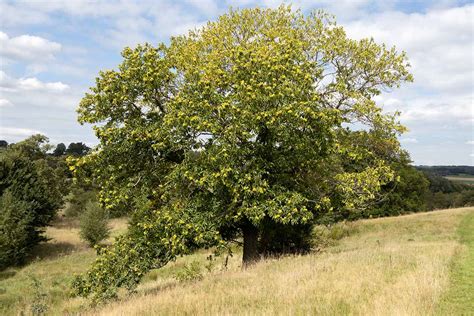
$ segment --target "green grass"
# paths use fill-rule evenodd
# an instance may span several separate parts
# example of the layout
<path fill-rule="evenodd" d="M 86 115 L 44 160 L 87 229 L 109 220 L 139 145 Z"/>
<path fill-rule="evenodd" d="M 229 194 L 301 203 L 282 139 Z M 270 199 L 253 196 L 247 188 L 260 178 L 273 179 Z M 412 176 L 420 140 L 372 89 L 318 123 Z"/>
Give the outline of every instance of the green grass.
<path fill-rule="evenodd" d="M 25 267 L 9 269 L 0 273 L 0 311 L 0 315 L 15 315 L 25 311 L 28 315 L 34 303 L 35 290 L 32 285 L 34 277 L 40 282 L 40 291 L 45 293 L 44 301 L 50 312 L 63 307 L 63 303 L 69 299 L 70 295 L 70 283 L 75 273 L 83 272 L 93 260 L 96 252 L 92 251 L 83 251 L 40 261 L 34 261 Z"/>
<path fill-rule="evenodd" d="M 460 240 L 464 247 L 456 257 L 452 265 L 451 272 L 451 278 L 450 286 L 446 294 L 441 301 L 439 309 L 439 314 L 462 315 L 474 315 L 474 213 L 470 212 L 463 219 L 458 230 Z"/>

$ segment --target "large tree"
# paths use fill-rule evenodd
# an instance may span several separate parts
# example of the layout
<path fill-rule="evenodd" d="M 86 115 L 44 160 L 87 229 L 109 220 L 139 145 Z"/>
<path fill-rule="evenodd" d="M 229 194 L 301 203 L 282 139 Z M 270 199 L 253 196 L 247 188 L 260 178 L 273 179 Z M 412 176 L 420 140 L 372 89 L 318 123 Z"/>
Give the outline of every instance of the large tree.
<path fill-rule="evenodd" d="M 172 38 L 169 45 L 161 44 L 156 47 L 147 44 L 122 51 L 124 60 L 117 70 L 101 72 L 90 92 L 83 99 L 79 108 L 79 122 L 92 124 L 101 143 L 91 154 L 77 161 L 72 168 L 77 174 L 88 173 L 101 187 L 100 200 L 109 209 L 130 207 L 133 211 L 129 232 L 102 254 L 87 275 L 76 280 L 76 287 L 81 295 L 94 294 L 96 298 L 111 296 L 117 286 L 133 287 L 147 270 L 161 266 L 176 256 L 203 246 L 225 247 L 227 241 L 243 236 L 243 261 L 245 265 L 259 259 L 259 245 L 278 235 L 267 230 L 277 230 L 283 233 L 292 227 L 309 224 L 322 214 L 334 212 L 355 212 L 376 196 L 382 185 L 393 179 L 393 172 L 384 161 L 386 157 L 396 160 L 400 153 L 396 135 L 404 130 L 393 115 L 384 114 L 372 98 L 383 90 L 411 80 L 405 55 L 377 44 L 371 39 L 351 40 L 330 16 L 318 11 L 307 16 L 283 6 L 277 9 L 251 9 L 232 11 L 207 25 L 186 35 Z"/>

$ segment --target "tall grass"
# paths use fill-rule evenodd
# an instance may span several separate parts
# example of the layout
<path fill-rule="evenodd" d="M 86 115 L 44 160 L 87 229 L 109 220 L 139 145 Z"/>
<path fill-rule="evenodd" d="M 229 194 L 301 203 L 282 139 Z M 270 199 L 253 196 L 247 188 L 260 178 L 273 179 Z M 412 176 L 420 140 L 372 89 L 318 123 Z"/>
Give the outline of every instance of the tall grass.
<path fill-rule="evenodd" d="M 144 284 L 134 296 L 90 312 L 91 314 L 108 315 L 306 315 L 429 315 L 435 313 L 436 306 L 443 292 L 448 286 L 450 261 L 461 246 L 456 237 L 456 230 L 462 218 L 474 209 L 458 209 L 390 218 L 360 221 L 355 224 L 357 233 L 342 239 L 339 244 L 328 248 L 323 252 L 305 256 L 288 257 L 264 261 L 245 271 L 240 270 L 238 262 L 234 261 L 230 271 L 224 273 L 219 271 L 204 277 L 202 281 L 182 284 L 165 277 Z"/>
<path fill-rule="evenodd" d="M 47 314 L 59 314 L 70 311 L 78 311 L 87 307 L 87 301 L 70 297 L 70 283 L 74 275 L 85 271 L 96 257 L 96 251 L 88 247 L 80 238 L 79 234 L 78 221 L 66 218 L 62 218 L 46 229 L 46 236 L 51 239 L 46 243 L 38 245 L 34 251 L 29 263 L 23 267 L 8 269 L 0 272 L 0 315 L 18 315 L 22 313 L 29 315 L 38 305 L 38 290 L 43 294 L 41 303 L 47 310 Z M 115 219 L 110 222 L 112 229 L 112 235 L 116 236 L 126 229 L 126 219 Z M 37 287 L 32 286 L 32 280 L 36 280 Z"/>
<path fill-rule="evenodd" d="M 462 208 L 396 217 L 357 221 L 349 225 L 339 225 L 333 229 L 317 228 L 314 237 L 326 242 L 326 246 L 319 251 L 305 256 L 293 256 L 265 260 L 245 270 L 241 270 L 240 249 L 235 249 L 234 256 L 229 258 L 221 257 L 211 261 L 205 259 L 210 253 L 204 250 L 177 260 L 160 269 L 151 271 L 134 294 L 122 293 L 121 299 L 93 309 L 85 299 L 69 297 L 69 285 L 73 274 L 85 271 L 96 255 L 79 237 L 77 223 L 66 219 L 49 228 L 47 233 L 52 240 L 38 249 L 37 258 L 23 268 L 11 269 L 0 273 L 0 315 L 17 315 L 24 311 L 27 316 L 34 307 L 46 307 L 49 315 L 58 315 L 79 313 L 93 315 L 314 315 L 428 315 L 436 313 L 437 307 L 454 283 L 449 280 L 452 274 L 453 260 L 460 257 L 467 247 L 460 242 L 457 230 L 464 218 L 474 215 L 474 208 Z M 114 236 L 123 231 L 126 225 L 126 220 L 113 220 L 110 224 Z M 31 286 L 33 278 L 38 279 L 41 288 L 35 290 Z M 44 299 L 38 304 L 38 293 L 45 293 Z"/>

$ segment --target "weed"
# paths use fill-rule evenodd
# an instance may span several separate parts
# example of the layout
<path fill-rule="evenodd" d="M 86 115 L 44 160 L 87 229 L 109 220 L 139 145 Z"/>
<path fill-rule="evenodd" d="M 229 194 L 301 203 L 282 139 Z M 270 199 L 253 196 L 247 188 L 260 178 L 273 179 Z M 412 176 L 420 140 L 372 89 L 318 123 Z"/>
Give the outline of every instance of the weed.
<path fill-rule="evenodd" d="M 190 281 L 201 280 L 203 279 L 203 275 L 201 266 L 199 262 L 198 261 L 194 261 L 189 264 L 185 264 L 184 267 L 175 274 L 175 279 L 179 281 L 179 282 Z"/>
<path fill-rule="evenodd" d="M 33 275 L 30 275 L 32 290 L 33 288 L 33 300 L 31 304 L 30 308 L 32 315 L 45 315 L 48 310 L 48 306 L 46 302 L 47 296 L 45 292 L 41 282 L 38 278 Z"/>

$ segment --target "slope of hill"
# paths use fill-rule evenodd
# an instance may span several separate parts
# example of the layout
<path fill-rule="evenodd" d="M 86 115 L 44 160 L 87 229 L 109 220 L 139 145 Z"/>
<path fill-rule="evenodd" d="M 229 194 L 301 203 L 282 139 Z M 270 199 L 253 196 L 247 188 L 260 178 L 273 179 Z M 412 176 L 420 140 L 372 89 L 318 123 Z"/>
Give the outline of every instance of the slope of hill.
<path fill-rule="evenodd" d="M 206 258 L 210 253 L 203 251 L 180 259 L 162 269 L 151 272 L 133 295 L 122 293 L 120 300 L 94 308 L 90 307 L 85 299 L 68 297 L 68 286 L 72 273 L 84 271 L 94 256 L 94 252 L 86 248 L 75 236 L 76 232 L 68 227 L 55 226 L 48 231 L 54 239 L 51 248 L 61 247 L 63 254 L 59 255 L 53 251 L 23 268 L 9 270 L 2 273 L 0 283 L 0 314 L 17 314 L 23 310 L 29 313 L 32 308 L 45 307 L 51 315 L 78 312 L 94 315 L 171 315 L 176 314 L 201 315 L 224 314 L 311 314 L 326 315 L 343 314 L 376 315 L 426 315 L 449 312 L 459 315 L 466 314 L 472 307 L 468 305 L 473 282 L 474 230 L 474 208 L 462 208 L 403 216 L 359 221 L 347 226 L 343 233 L 332 232 L 337 235 L 348 235 L 337 242 L 333 242 L 319 252 L 304 256 L 296 256 L 265 260 L 246 270 L 241 270 L 239 249 L 229 261 L 225 270 L 221 258 L 212 265 Z M 41 282 L 39 289 L 31 288 L 32 276 Z M 123 227 L 123 223 L 113 223 L 117 227 Z"/>
<path fill-rule="evenodd" d="M 164 285 L 163 280 L 158 280 L 155 287 L 151 284 L 144 285 L 135 296 L 93 312 L 103 315 L 157 315 L 190 314 L 194 315 L 229 314 L 251 314 L 280 315 L 297 314 L 330 315 L 352 314 L 361 315 L 427 315 L 436 313 L 439 309 L 438 305 L 450 287 L 450 268 L 454 258 L 468 250 L 459 242 L 456 231 L 465 216 L 474 217 L 473 208 L 441 211 L 398 217 L 355 222 L 355 233 L 321 253 L 306 256 L 288 257 L 278 260 L 267 260 L 246 271 L 235 270 L 205 277 L 203 281 L 181 285 L 171 282 Z M 461 298 L 461 310 L 464 303 Z"/>

